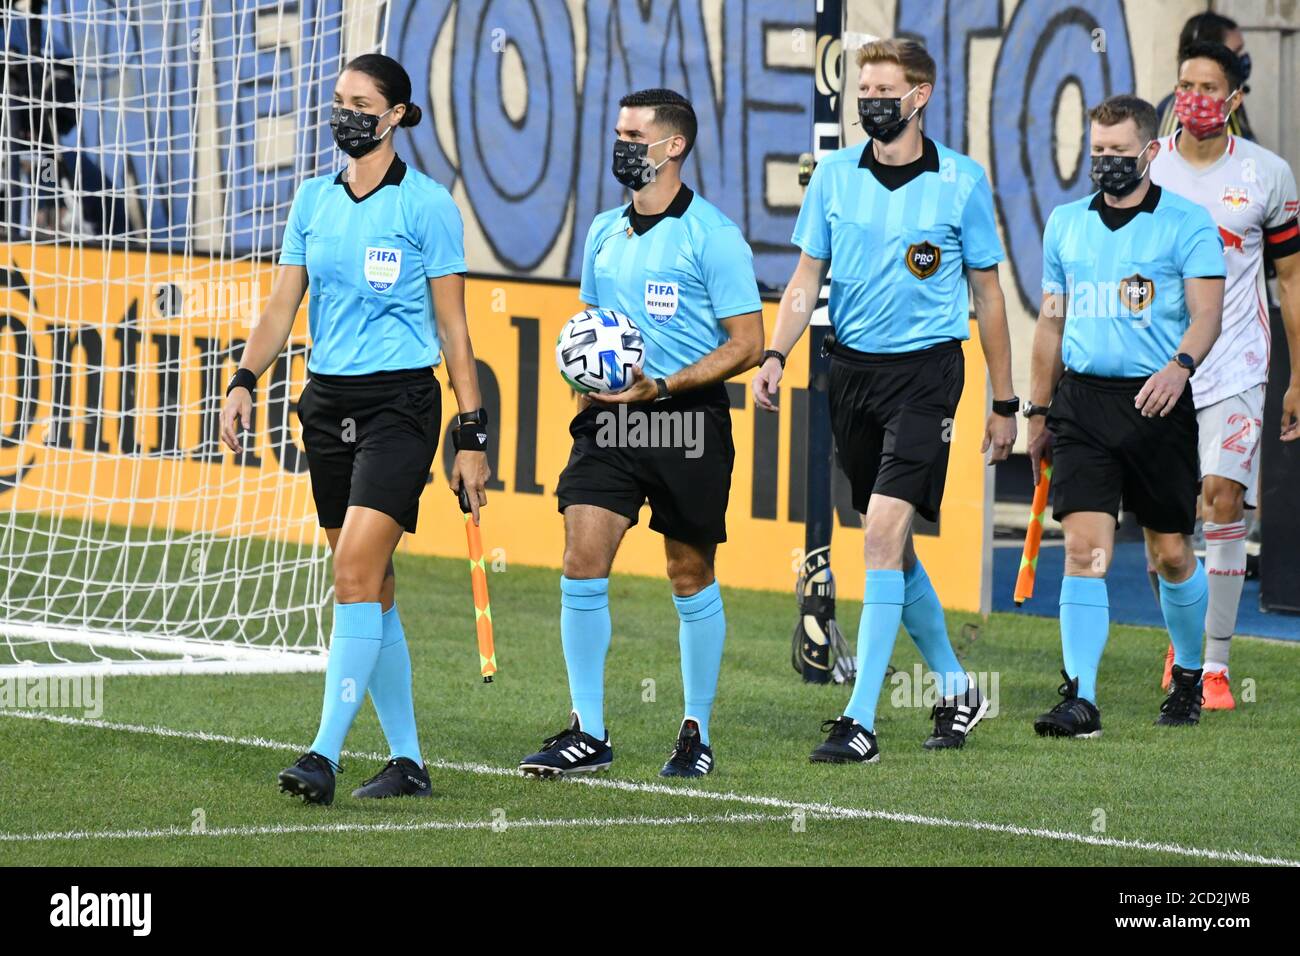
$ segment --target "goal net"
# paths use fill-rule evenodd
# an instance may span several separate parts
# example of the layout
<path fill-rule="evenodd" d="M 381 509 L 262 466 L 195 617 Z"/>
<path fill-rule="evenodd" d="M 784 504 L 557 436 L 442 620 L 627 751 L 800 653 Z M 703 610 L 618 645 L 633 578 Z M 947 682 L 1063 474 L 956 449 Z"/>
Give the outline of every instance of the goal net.
<path fill-rule="evenodd" d="M 4 0 L 0 10 L 0 488 L 0 677 L 146 673 L 254 672 L 322 669 L 325 658 L 322 615 L 329 589 L 324 543 L 316 524 L 294 410 L 306 373 L 305 313 L 258 393 L 252 432 L 238 456 L 220 444 L 218 416 L 226 382 L 270 288 L 276 253 L 296 184 L 330 169 L 335 159 L 327 121 L 333 82 L 347 54 L 382 46 L 379 0 L 293 0 Z"/>

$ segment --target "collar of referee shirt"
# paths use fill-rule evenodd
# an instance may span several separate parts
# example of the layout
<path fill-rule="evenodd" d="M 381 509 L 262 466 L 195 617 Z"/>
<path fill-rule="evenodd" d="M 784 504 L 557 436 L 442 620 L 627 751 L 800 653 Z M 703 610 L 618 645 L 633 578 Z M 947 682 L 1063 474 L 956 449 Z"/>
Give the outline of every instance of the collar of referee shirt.
<path fill-rule="evenodd" d="M 859 167 L 872 173 L 882 186 L 891 191 L 898 189 L 925 172 L 938 172 L 940 168 L 937 148 L 934 142 L 927 137 L 923 137 L 922 155 L 916 160 L 902 165 L 890 165 L 882 163 L 876 158 L 870 140 L 865 144 Z"/>
<path fill-rule="evenodd" d="M 1108 205 L 1104 198 L 1104 193 L 1098 191 L 1089 205 L 1090 209 L 1098 213 L 1104 225 L 1112 231 L 1116 231 L 1129 223 L 1140 213 L 1154 213 L 1158 205 L 1162 188 L 1150 181 L 1146 195 L 1141 202 L 1134 206 L 1119 208 Z"/>
<path fill-rule="evenodd" d="M 335 178 L 334 183 L 343 186 L 349 198 L 356 204 L 379 192 L 384 187 L 390 185 L 399 186 L 405 175 L 407 166 L 395 153 L 393 159 L 380 182 L 374 189 L 359 197 L 353 192 L 346 178 L 347 169 L 341 170 Z"/>
<path fill-rule="evenodd" d="M 681 218 L 690 204 L 694 196 L 693 191 L 683 183 L 666 209 L 659 213 L 647 215 L 643 215 L 637 212 L 632 203 L 627 206 L 625 213 L 631 228 L 638 236 L 643 235 L 664 218 Z"/>

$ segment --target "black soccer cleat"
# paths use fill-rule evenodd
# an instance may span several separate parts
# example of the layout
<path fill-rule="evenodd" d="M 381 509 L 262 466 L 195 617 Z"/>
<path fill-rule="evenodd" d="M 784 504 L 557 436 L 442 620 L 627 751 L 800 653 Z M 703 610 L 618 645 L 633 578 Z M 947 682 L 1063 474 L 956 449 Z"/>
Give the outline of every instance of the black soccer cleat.
<path fill-rule="evenodd" d="M 1078 678 L 1072 679 L 1062 670 L 1065 681 L 1057 690 L 1063 699 L 1050 710 L 1034 720 L 1034 730 L 1041 736 L 1084 738 L 1099 738 L 1102 731 L 1099 710 L 1092 702 L 1078 696 Z"/>
<path fill-rule="evenodd" d="M 602 741 L 582 731 L 578 715 L 573 711 L 568 728 L 544 741 L 541 750 L 524 758 L 518 768 L 526 775 L 547 778 L 554 778 L 572 774 L 600 772 L 609 768 L 612 763 L 613 754 L 608 742 L 608 736 Z"/>
<path fill-rule="evenodd" d="M 810 762 L 838 763 L 873 763 L 878 761 L 880 756 L 875 735 L 855 720 L 846 716 L 824 721 L 821 730 L 829 734 L 826 740 L 810 754 Z"/>
<path fill-rule="evenodd" d="M 1161 726 L 1191 726 L 1199 723 L 1203 702 L 1202 669 L 1188 670 L 1175 664 L 1172 669 L 1172 676 L 1169 693 L 1161 705 L 1160 713 L 1154 724 Z"/>
<path fill-rule="evenodd" d="M 426 768 L 405 757 L 392 758 L 378 773 L 351 792 L 353 797 L 367 799 L 409 796 L 418 797 L 430 797 L 432 794 L 430 778 Z"/>
<path fill-rule="evenodd" d="M 332 803 L 335 791 L 336 773 L 341 768 L 322 755 L 313 751 L 309 751 L 298 758 L 295 764 L 281 771 L 278 776 L 279 785 L 281 792 L 302 796 L 305 803 L 328 805 Z"/>
<path fill-rule="evenodd" d="M 929 750 L 961 748 L 969 734 L 988 712 L 989 701 L 983 697 L 972 683 L 963 694 L 946 698 L 932 708 L 931 715 L 934 721 L 934 729 L 930 737 L 924 741 L 923 747 Z"/>
<path fill-rule="evenodd" d="M 693 718 L 685 718 L 682 723 L 674 750 L 660 772 L 660 777 L 699 777 L 709 774 L 713 769 L 713 754 L 710 747 L 702 743 L 698 724 Z"/>

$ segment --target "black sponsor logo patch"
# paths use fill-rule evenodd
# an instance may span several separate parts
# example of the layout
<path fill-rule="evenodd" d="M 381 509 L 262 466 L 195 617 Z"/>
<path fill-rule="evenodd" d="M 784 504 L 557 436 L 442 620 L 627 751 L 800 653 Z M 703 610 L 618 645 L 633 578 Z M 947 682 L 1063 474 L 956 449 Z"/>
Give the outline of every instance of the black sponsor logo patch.
<path fill-rule="evenodd" d="M 1138 274 L 1120 280 L 1119 295 L 1122 305 L 1129 311 L 1133 313 L 1141 312 L 1151 305 L 1155 294 L 1155 285 L 1153 281 Z"/>
<path fill-rule="evenodd" d="M 925 279 L 934 274 L 939 267 L 941 260 L 941 249 L 927 242 L 922 242 L 908 247 L 906 254 L 906 263 L 910 272 L 918 278 Z"/>

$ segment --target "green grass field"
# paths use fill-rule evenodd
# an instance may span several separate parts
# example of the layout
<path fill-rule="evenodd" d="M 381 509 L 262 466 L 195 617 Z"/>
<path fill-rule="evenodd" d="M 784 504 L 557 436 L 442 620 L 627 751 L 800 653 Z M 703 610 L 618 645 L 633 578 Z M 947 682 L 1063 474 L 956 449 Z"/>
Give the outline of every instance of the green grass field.
<path fill-rule="evenodd" d="M 840 713 L 848 688 L 803 686 L 787 662 L 793 598 L 786 594 L 725 590 L 729 634 L 712 733 L 718 770 L 687 786 L 657 777 L 681 717 L 676 618 L 666 582 L 615 576 L 610 591 L 615 636 L 607 676 L 607 711 L 616 757 L 612 772 L 590 783 L 525 780 L 512 772 L 516 761 L 566 722 L 568 700 L 558 634 L 557 573 L 517 567 L 490 576 L 501 674 L 491 686 L 479 682 L 465 563 L 398 555 L 398 597 L 415 661 L 416 710 L 436 792 L 433 799 L 363 803 L 348 794 L 387 755 L 378 723 L 368 703 L 349 737 L 338 798 L 331 808 L 307 806 L 277 792 L 274 775 L 312 740 L 319 710 L 320 675 L 108 678 L 98 723 L 67 709 L 36 718 L 0 709 L 0 864 L 611 864 L 656 865 L 741 864 L 1184 864 L 1300 858 L 1300 773 L 1296 770 L 1294 728 L 1300 717 L 1300 647 L 1245 639 L 1234 646 L 1234 687 L 1251 678 L 1257 699 L 1230 713 L 1208 713 L 1199 728 L 1171 730 L 1152 726 L 1162 696 L 1157 683 L 1167 638 L 1155 630 L 1115 626 L 1101 670 L 1104 737 L 1094 741 L 1040 740 L 1029 721 L 1056 700 L 1060 651 L 1054 619 L 950 614 L 951 632 L 977 622 L 979 636 L 958 638 L 967 669 L 997 675 L 999 715 L 982 723 L 962 752 L 924 753 L 929 708 L 891 706 L 887 682 L 877 726 L 883 757 L 873 766 L 813 766 L 806 761 L 822 720 Z M 900 635 L 894 665 L 909 673 L 919 658 L 907 637 Z M 840 624 L 853 636 L 860 606 L 844 600 Z"/>

